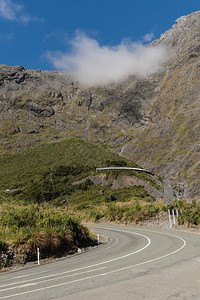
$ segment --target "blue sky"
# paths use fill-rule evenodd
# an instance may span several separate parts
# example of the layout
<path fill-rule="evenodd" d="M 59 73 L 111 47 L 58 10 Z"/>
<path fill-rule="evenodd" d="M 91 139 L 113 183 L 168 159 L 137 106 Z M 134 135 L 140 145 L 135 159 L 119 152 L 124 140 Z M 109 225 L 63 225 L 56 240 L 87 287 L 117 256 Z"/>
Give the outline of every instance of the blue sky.
<path fill-rule="evenodd" d="M 144 41 L 145 35 L 150 42 L 151 37 L 158 38 L 161 34 L 172 26 L 178 17 L 200 10 L 200 5 L 197 0 L 169 0 L 165 1 L 159 0 L 144 1 L 124 0 L 103 0 L 99 1 L 93 0 L 0 0 L 0 38 L 1 64 L 14 65 L 22 65 L 27 68 L 49 70 L 55 69 L 55 65 L 48 56 L 58 50 L 57 55 L 70 52 L 72 46 L 70 42 L 78 32 L 94 40 L 98 41 L 99 46 L 113 47 L 119 45 L 122 40 L 128 39 L 133 42 Z"/>

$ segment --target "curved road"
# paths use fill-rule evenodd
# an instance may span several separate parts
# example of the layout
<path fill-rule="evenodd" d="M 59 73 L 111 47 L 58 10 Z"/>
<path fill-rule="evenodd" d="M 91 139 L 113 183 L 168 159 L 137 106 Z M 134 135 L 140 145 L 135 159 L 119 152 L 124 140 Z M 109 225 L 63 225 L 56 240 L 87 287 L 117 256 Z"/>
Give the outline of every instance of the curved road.
<path fill-rule="evenodd" d="M 70 300 L 81 299 L 121 299 L 182 299 L 200 299 L 200 235 L 182 231 L 141 228 L 129 226 L 93 225 L 93 227 L 103 238 L 109 241 L 83 254 L 74 256 L 47 264 L 14 272 L 5 273 L 0 275 L 0 299 L 66 299 Z"/>

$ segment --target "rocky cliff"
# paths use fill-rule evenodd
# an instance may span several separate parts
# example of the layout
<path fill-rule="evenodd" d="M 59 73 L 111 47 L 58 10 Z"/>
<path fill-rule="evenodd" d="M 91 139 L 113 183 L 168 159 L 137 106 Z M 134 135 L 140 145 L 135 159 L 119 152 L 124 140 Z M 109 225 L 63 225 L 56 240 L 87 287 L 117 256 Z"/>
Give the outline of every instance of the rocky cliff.
<path fill-rule="evenodd" d="M 95 143 L 104 143 L 109 149 L 133 160 L 141 166 L 149 169 L 157 174 L 161 174 L 174 182 L 177 196 L 189 199 L 194 198 L 200 201 L 200 180 L 199 176 L 200 166 L 199 158 L 200 148 L 200 46 L 200 11 L 195 13 L 179 18 L 170 30 L 166 32 L 157 40 L 152 43 L 168 46 L 169 58 L 162 72 L 152 75 L 145 79 L 138 79 L 132 76 L 126 81 L 119 84 L 114 84 L 106 86 L 85 88 L 74 79 L 61 72 L 35 70 L 28 70 L 21 66 L 11 67 L 0 65 L 0 142 L 1 146 L 0 154 L 11 153 L 30 146 L 42 141 L 59 139 L 68 136 L 78 136 Z"/>

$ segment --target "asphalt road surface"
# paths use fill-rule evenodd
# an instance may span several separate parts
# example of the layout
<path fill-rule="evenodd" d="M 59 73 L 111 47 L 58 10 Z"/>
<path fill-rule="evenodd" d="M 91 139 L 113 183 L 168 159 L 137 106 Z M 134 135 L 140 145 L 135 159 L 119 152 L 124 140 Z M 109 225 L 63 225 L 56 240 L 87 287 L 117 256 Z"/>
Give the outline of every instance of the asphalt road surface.
<path fill-rule="evenodd" d="M 200 299 L 200 235 L 192 233 L 172 230 L 151 229 L 128 226 L 94 225 L 93 227 L 100 236 L 109 241 L 85 253 L 31 268 L 13 272 L 4 273 L 0 275 L 0 299 L 63 299 L 72 300 L 79 299 L 83 300 L 102 299 L 134 299 L 138 300 L 143 299 L 182 299 Z"/>

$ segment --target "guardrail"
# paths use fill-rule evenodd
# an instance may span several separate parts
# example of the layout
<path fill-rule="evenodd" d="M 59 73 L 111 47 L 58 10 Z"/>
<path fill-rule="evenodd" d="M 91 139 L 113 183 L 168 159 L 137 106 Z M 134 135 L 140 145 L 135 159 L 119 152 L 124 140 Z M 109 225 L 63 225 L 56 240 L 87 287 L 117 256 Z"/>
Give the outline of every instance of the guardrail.
<path fill-rule="evenodd" d="M 104 167 L 100 168 L 96 168 L 96 171 L 107 170 L 128 170 L 141 171 L 152 175 L 156 175 L 155 174 L 148 170 L 140 168 L 124 167 Z"/>

